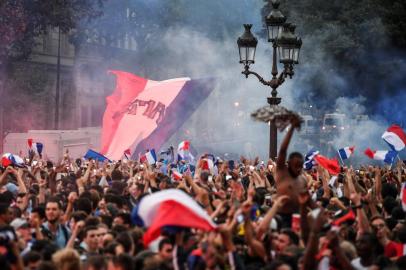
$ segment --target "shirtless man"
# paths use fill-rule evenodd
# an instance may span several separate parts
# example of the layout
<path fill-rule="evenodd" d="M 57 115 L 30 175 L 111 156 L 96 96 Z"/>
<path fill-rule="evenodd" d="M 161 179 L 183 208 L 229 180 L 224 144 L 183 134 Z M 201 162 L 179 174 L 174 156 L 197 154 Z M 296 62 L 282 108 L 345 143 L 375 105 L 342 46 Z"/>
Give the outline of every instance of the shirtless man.
<path fill-rule="evenodd" d="M 276 173 L 275 177 L 277 193 L 278 196 L 285 195 L 289 196 L 290 200 L 283 204 L 279 211 L 282 218 L 284 227 L 290 227 L 291 215 L 298 212 L 299 208 L 298 195 L 306 191 L 306 182 L 305 178 L 302 174 L 303 164 L 304 160 L 302 154 L 294 152 L 289 155 L 288 162 L 286 163 L 287 150 L 295 128 L 299 127 L 300 122 L 293 120 L 289 129 L 281 145 L 276 162 Z"/>

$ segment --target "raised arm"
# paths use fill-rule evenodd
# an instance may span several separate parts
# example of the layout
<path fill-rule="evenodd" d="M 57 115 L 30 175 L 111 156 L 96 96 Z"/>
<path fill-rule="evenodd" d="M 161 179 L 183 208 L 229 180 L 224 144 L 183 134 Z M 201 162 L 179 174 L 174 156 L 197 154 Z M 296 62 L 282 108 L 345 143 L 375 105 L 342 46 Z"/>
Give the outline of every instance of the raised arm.
<path fill-rule="evenodd" d="M 279 150 L 276 162 L 277 169 L 280 169 L 285 167 L 286 158 L 287 154 L 287 150 L 293 134 L 294 130 L 293 124 L 292 124 L 289 129 L 283 140 Z"/>

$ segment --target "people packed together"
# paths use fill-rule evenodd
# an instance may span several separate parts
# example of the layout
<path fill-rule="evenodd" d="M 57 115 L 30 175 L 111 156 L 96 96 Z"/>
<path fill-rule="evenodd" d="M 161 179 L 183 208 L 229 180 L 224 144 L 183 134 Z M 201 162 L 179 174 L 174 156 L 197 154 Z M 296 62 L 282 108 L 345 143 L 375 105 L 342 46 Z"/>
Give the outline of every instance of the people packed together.
<path fill-rule="evenodd" d="M 327 167 L 315 166 L 309 170 L 303 170 L 304 157 L 298 152 L 288 153 L 288 147 L 297 123 L 293 121 L 281 144 L 277 159 L 268 161 L 252 160 L 242 157 L 237 161 L 214 158 L 212 166 L 207 166 L 209 155 L 201 155 L 192 166 L 191 161 L 180 160 L 176 163 L 162 159 L 154 164 L 144 161 L 125 159 L 113 162 L 70 158 L 67 152 L 61 161 L 49 161 L 35 154 L 26 159 L 24 166 L 0 167 L 0 269 L 114 270 L 153 269 L 267 269 L 271 270 L 348 269 L 406 269 L 406 191 L 402 183 L 406 182 L 406 165 L 400 161 L 390 167 L 378 166 L 341 167 L 339 175 L 331 175 Z M 140 211 L 150 210 L 144 201 L 155 194 L 157 198 L 167 190 L 175 190 L 193 201 L 195 211 L 208 216 L 214 225 L 206 230 L 196 226 L 171 226 L 167 223 L 161 227 L 153 241 L 146 243 L 145 236 L 149 228 L 139 220 Z M 191 217 L 188 213 L 176 213 L 180 223 Z M 171 208 L 159 218 L 170 216 Z"/>

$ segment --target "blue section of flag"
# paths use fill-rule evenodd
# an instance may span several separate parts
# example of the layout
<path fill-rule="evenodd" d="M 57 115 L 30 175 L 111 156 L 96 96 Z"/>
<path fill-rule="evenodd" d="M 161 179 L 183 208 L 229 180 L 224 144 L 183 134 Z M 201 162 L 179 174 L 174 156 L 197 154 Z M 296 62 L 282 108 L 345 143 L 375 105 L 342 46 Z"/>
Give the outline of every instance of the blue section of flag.
<path fill-rule="evenodd" d="M 319 151 L 312 149 L 307 153 L 305 157 L 305 161 L 303 165 L 304 169 L 306 170 L 310 170 L 317 164 L 314 158 L 318 153 L 319 155 Z"/>
<path fill-rule="evenodd" d="M 158 149 L 175 133 L 210 94 L 214 90 L 216 82 L 214 78 L 207 78 L 205 79 L 194 79 L 187 81 L 182 89 L 171 104 L 166 108 L 164 117 L 156 129 L 152 133 L 152 134 L 138 144 L 134 152 L 137 155 L 142 152 L 142 149 L 147 149 L 151 147 Z"/>
<path fill-rule="evenodd" d="M 346 152 L 344 148 L 340 149 L 339 148 L 338 153 L 339 155 L 342 160 L 348 159 L 350 157 L 348 157 Z"/>
<path fill-rule="evenodd" d="M 84 158 L 87 159 L 92 159 L 97 160 L 101 162 L 105 161 L 106 160 L 110 162 L 111 162 L 108 158 L 101 154 L 93 150 L 89 149 L 85 155 Z"/>
<path fill-rule="evenodd" d="M 390 150 L 385 156 L 384 162 L 388 164 L 393 164 L 398 154 L 398 152 L 394 150 Z"/>

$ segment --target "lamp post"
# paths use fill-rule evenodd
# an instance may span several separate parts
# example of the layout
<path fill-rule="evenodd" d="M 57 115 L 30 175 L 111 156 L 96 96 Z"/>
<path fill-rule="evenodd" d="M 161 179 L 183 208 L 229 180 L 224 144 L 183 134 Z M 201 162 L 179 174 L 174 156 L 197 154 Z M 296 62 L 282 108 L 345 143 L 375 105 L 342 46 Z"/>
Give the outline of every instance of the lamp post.
<path fill-rule="evenodd" d="M 244 24 L 245 31 L 242 36 L 238 38 L 237 42 L 239 50 L 240 63 L 244 65 L 244 70 L 241 72 L 248 78 L 249 75 L 255 75 L 261 83 L 272 88 L 271 96 L 267 97 L 267 101 L 270 106 L 276 106 L 281 103 L 281 98 L 277 96 L 277 88 L 284 82 L 287 77 L 291 78 L 294 74 L 293 68 L 295 64 L 298 64 L 299 54 L 302 43 L 301 39 L 295 36 L 295 25 L 286 22 L 286 18 L 278 8 L 280 4 L 279 0 L 271 0 L 272 9 L 268 16 L 265 17 L 268 37 L 268 42 L 272 42 L 273 51 L 272 72 L 272 79 L 268 81 L 257 73 L 250 70 L 250 65 L 254 64 L 256 47 L 258 42 L 256 37 L 251 32 L 252 24 Z M 274 123 L 270 122 L 270 129 L 269 157 L 273 159 L 277 156 L 277 129 Z M 279 59 L 279 62 L 283 64 L 283 70 L 278 74 L 277 61 L 277 55 Z"/>

